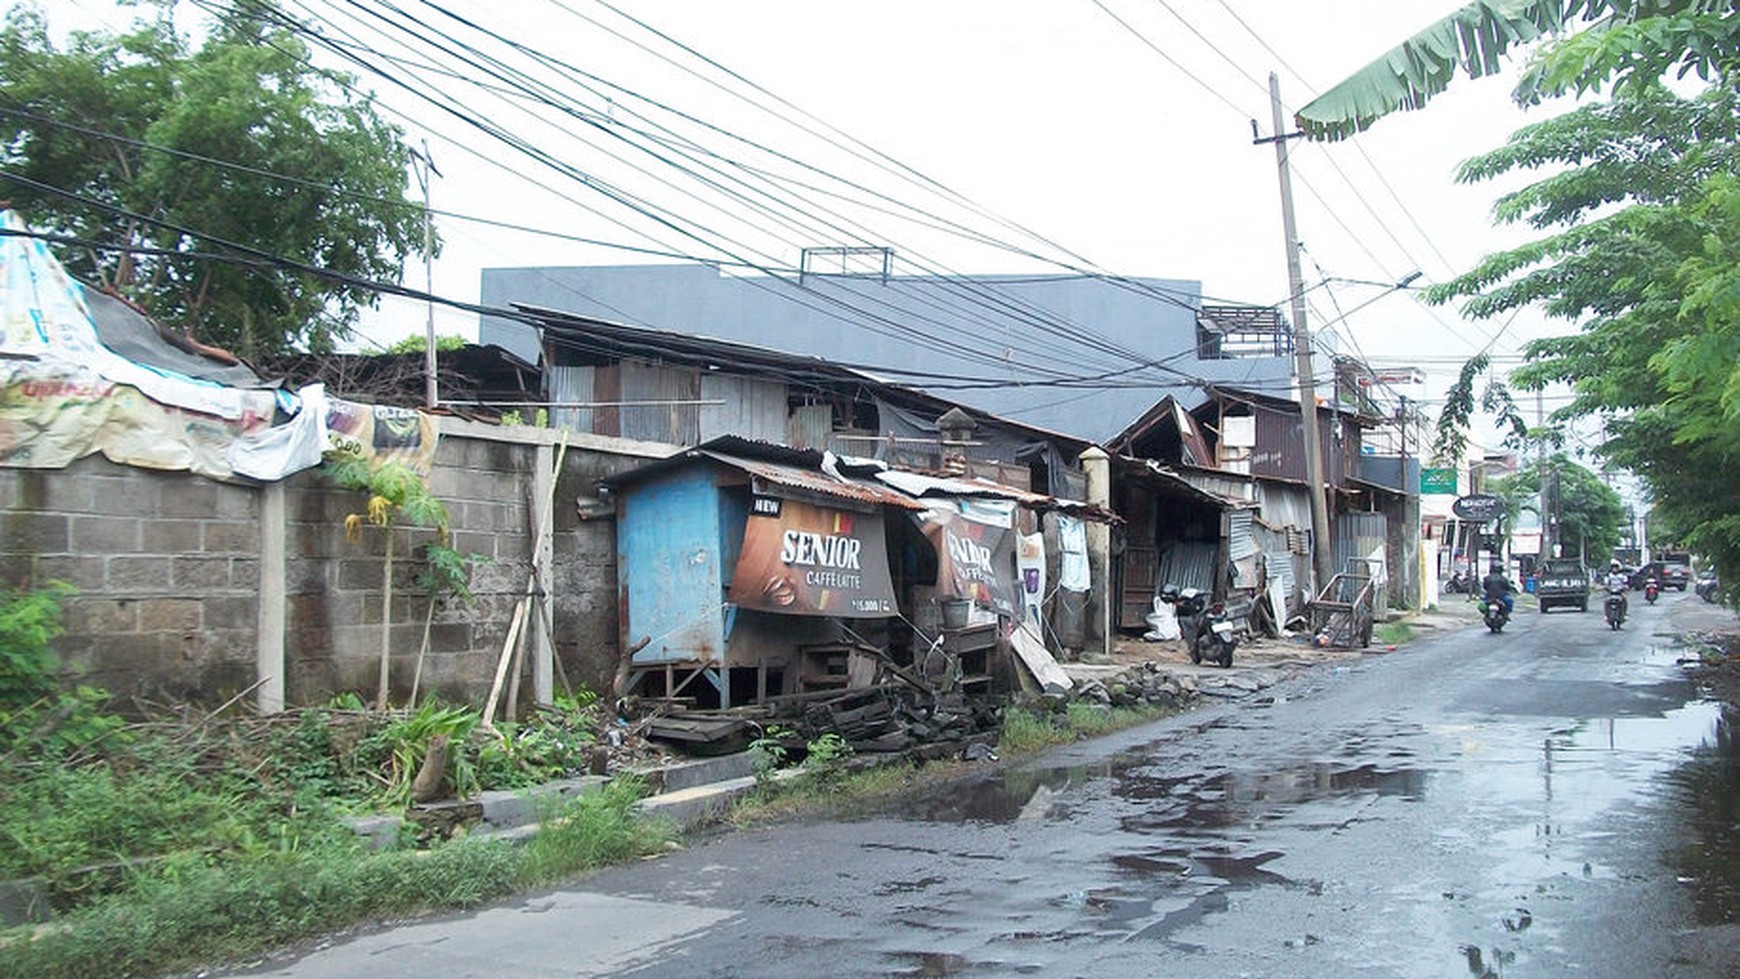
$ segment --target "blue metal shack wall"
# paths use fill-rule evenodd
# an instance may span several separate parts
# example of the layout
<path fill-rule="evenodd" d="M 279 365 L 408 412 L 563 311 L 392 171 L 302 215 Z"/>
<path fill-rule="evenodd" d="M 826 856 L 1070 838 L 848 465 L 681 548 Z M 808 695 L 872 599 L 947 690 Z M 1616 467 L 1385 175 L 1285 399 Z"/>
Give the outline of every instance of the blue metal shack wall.
<path fill-rule="evenodd" d="M 687 466 L 625 489 L 618 520 L 619 582 L 626 602 L 624 642 L 631 646 L 646 637 L 651 640 L 632 657 L 636 666 L 695 660 L 719 663 L 723 648 L 723 554 L 720 494 L 709 466 Z"/>

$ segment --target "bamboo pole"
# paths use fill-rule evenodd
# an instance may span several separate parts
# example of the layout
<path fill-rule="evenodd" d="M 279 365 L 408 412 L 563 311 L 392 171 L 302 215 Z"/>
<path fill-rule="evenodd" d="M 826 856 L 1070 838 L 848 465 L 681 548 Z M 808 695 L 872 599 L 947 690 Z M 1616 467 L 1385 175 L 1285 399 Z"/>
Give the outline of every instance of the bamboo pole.
<path fill-rule="evenodd" d="M 433 616 L 439 599 L 431 594 L 426 615 L 422 638 L 415 664 L 412 684 L 409 699 L 407 703 L 407 710 L 415 710 L 420 684 L 420 676 L 429 646 Z"/>
<path fill-rule="evenodd" d="M 529 604 L 537 598 L 538 573 L 537 564 L 538 543 L 543 537 L 545 515 L 553 511 L 553 497 L 567 448 L 567 433 L 563 432 L 559 442 L 555 470 L 557 477 L 551 480 L 550 495 L 544 507 L 535 513 L 532 538 L 533 548 L 531 561 L 532 571 L 528 576 L 525 592 L 517 604 L 509 633 L 499 657 L 494 680 L 483 712 L 481 724 L 485 729 L 492 730 L 495 713 L 509 669 L 516 660 L 515 654 L 520 631 L 528 617 Z"/>

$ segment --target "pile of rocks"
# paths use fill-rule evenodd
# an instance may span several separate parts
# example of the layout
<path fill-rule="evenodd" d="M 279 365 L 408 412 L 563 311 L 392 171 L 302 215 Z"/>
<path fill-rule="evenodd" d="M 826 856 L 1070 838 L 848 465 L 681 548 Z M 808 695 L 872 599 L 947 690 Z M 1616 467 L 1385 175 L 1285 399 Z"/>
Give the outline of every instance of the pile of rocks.
<path fill-rule="evenodd" d="M 1156 662 L 1143 662 L 1109 676 L 1078 681 L 1068 692 L 1052 689 L 1039 698 L 1042 705 L 1060 709 L 1069 702 L 1098 704 L 1110 707 L 1137 707 L 1148 706 L 1172 709 L 1184 708 L 1197 698 L 1200 692 L 1195 678 L 1170 672 Z"/>

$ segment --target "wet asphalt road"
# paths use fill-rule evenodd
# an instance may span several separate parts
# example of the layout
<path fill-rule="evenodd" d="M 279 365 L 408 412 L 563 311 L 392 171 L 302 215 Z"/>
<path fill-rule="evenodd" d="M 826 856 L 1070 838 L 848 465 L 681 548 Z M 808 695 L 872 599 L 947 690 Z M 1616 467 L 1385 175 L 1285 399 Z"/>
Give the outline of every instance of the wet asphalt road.
<path fill-rule="evenodd" d="M 999 770 L 880 815 L 744 831 L 593 878 L 580 887 L 362 936 L 252 974 L 306 978 L 395 975 L 448 979 L 473 976 L 795 977 L 914 976 L 1471 977 L 1740 976 L 1740 770 L 1732 730 L 1684 677 L 1665 633 L 1719 613 L 1687 593 L 1650 608 L 1634 596 L 1633 618 L 1619 634 L 1606 630 L 1598 612 L 1524 612 L 1498 637 L 1476 624 L 1386 655 L 1362 657 L 1267 690 L 1274 700 L 1213 707 Z"/>

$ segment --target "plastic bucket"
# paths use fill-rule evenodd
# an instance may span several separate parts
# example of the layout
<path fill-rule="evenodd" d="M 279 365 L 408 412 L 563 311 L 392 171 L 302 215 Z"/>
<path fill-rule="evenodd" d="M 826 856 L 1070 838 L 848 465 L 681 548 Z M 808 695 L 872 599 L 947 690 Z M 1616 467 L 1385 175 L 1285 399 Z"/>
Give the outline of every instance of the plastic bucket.
<path fill-rule="evenodd" d="M 941 602 L 942 620 L 944 628 L 953 629 L 961 629 L 967 627 L 971 606 L 971 602 L 967 600 L 954 599 Z"/>

